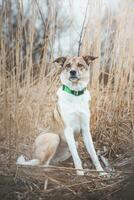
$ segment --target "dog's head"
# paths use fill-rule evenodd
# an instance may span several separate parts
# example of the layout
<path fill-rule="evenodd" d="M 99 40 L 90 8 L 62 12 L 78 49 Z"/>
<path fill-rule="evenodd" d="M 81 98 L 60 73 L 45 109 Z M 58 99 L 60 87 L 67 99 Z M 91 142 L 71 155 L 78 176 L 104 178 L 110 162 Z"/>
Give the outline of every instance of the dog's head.
<path fill-rule="evenodd" d="M 89 81 L 89 70 L 90 64 L 98 57 L 88 56 L 82 56 L 78 57 L 61 57 L 57 58 L 54 62 L 58 63 L 61 67 L 62 69 L 61 75 L 61 79 L 62 83 L 68 85 L 66 86 L 78 85 L 78 84 L 84 87 L 87 86 L 87 85 Z"/>

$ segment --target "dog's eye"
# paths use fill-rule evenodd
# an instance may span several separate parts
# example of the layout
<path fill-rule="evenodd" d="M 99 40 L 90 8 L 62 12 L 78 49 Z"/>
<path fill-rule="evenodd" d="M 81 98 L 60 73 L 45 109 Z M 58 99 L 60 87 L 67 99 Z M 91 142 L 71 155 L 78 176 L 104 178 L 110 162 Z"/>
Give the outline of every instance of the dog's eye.
<path fill-rule="evenodd" d="M 81 71 L 84 67 L 83 64 L 80 64 L 79 62 L 78 66 Z"/>
<path fill-rule="evenodd" d="M 70 69 L 68 68 L 71 68 L 71 64 L 67 64 L 66 67 L 66 68 Z"/>

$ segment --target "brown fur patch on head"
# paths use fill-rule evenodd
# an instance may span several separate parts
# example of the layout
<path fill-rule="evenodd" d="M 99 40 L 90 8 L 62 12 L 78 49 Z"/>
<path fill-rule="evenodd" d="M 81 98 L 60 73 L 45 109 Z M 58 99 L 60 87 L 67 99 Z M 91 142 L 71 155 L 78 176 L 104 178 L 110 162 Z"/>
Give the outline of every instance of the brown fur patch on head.
<path fill-rule="evenodd" d="M 62 66 L 63 66 L 67 58 L 68 57 L 60 57 L 58 58 L 52 62 L 55 63 L 55 62 Z"/>
<path fill-rule="evenodd" d="M 82 57 L 88 66 L 92 61 L 93 61 L 99 57 L 90 56 L 86 55 L 87 56 L 82 56 Z"/>

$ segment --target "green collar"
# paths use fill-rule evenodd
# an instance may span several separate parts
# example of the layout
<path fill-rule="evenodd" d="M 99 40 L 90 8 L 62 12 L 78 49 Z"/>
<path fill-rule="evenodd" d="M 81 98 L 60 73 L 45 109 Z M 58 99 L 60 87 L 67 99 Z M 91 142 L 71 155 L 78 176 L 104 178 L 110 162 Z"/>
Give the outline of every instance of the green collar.
<path fill-rule="evenodd" d="M 63 91 L 64 91 L 75 96 L 79 96 L 83 94 L 84 94 L 84 93 L 86 89 L 85 87 L 83 90 L 78 91 L 72 90 L 68 87 L 65 85 L 63 85 L 63 89 L 62 87 Z"/>

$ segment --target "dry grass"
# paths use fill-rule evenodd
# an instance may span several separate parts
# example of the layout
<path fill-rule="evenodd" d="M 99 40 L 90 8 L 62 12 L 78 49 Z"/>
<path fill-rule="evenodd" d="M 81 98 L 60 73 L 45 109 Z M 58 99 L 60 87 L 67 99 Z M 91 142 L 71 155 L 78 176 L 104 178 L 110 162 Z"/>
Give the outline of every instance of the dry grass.
<path fill-rule="evenodd" d="M 48 58 L 53 58 L 53 50 L 50 44 L 54 33 L 50 28 L 49 33 L 40 48 L 35 49 L 36 31 L 33 23 L 39 13 L 34 4 L 31 7 L 33 14 L 30 21 L 25 18 L 23 14 L 23 8 L 20 3 L 18 7 L 16 27 L 13 27 L 10 6 L 9 4 L 3 3 L 3 7 L 1 11 L 0 20 L 0 99 L 0 147 L 1 155 L 0 160 L 1 164 L 0 168 L 3 173 L 16 170 L 15 165 L 15 161 L 18 155 L 22 153 L 30 157 L 33 150 L 29 148 L 35 138 L 39 133 L 40 129 L 48 129 L 51 122 L 51 118 L 54 105 L 56 98 L 55 92 L 60 83 L 57 69 L 52 64 L 48 64 Z M 90 15 L 85 31 L 82 44 L 81 54 L 90 53 L 96 55 L 100 55 L 100 58 L 91 69 L 91 81 L 90 88 L 92 96 L 91 107 L 91 129 L 97 149 L 104 153 L 104 146 L 106 150 L 105 155 L 112 163 L 116 164 L 116 159 L 125 157 L 127 150 L 129 150 L 133 143 L 134 111 L 133 95 L 134 79 L 134 65 L 133 60 L 134 56 L 133 23 L 134 17 L 132 14 L 131 2 L 124 1 L 124 4 L 121 4 L 119 13 L 115 15 L 107 11 L 107 18 L 103 19 L 103 22 L 99 19 L 94 20 L 94 25 L 90 20 Z M 27 169 L 20 169 L 20 173 L 16 173 L 25 179 L 32 178 L 33 183 L 38 178 L 38 182 L 43 181 L 42 177 L 47 176 L 55 185 L 54 189 L 60 186 L 74 193 L 76 192 L 77 186 L 83 189 L 82 184 L 85 183 L 87 191 L 93 191 L 100 188 L 104 189 L 108 187 L 112 187 L 116 178 L 111 179 L 109 183 L 99 178 L 93 173 L 86 176 L 83 179 L 76 176 L 71 164 L 71 168 L 54 168 L 49 175 L 41 171 L 39 174 L 33 173 Z M 82 143 L 80 149 L 83 161 L 87 167 L 92 167 Z M 41 53 L 40 62 L 36 63 L 34 57 L 34 51 Z M 94 38 L 89 30 L 94 30 L 97 24 L 99 28 L 94 33 Z M 105 30 L 107 33 L 106 38 L 101 38 L 101 32 Z M 92 12 L 96 13 L 96 10 L 101 8 L 94 5 Z M 64 176 L 67 176 L 67 181 L 59 179 Z M 6 23 L 8 35 L 4 31 L 4 27 Z M 50 14 L 49 18 L 50 22 L 52 17 Z M 70 177 L 72 181 L 68 184 Z M 118 172 L 115 177 L 121 174 Z M 114 34 L 110 32 L 114 29 Z M 33 177 L 33 174 L 38 175 Z"/>

